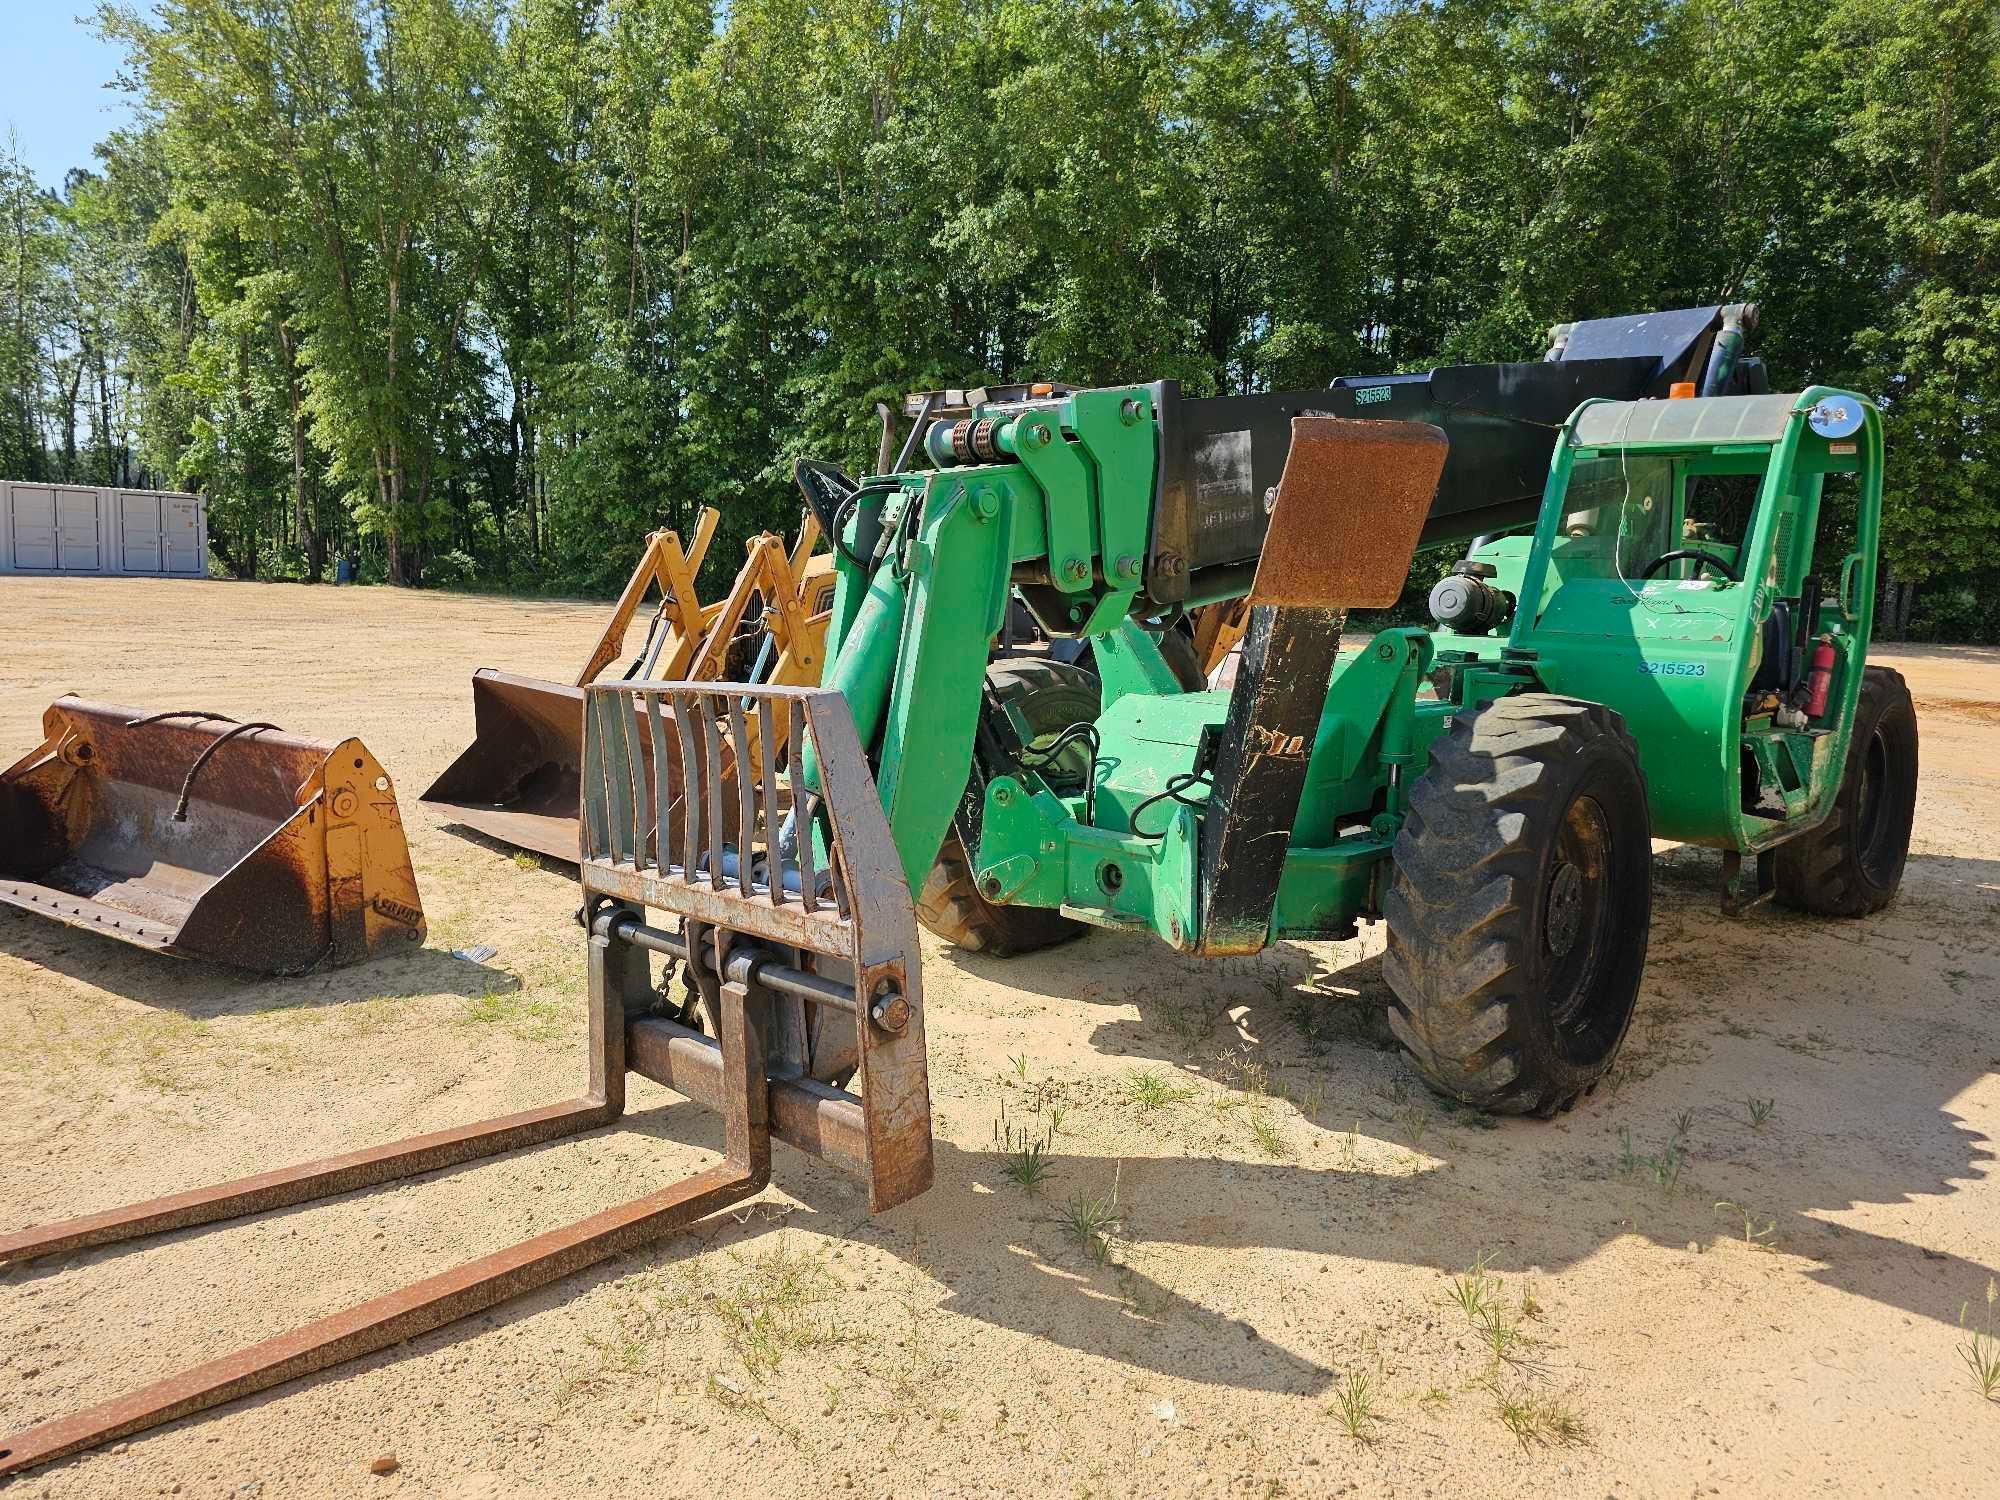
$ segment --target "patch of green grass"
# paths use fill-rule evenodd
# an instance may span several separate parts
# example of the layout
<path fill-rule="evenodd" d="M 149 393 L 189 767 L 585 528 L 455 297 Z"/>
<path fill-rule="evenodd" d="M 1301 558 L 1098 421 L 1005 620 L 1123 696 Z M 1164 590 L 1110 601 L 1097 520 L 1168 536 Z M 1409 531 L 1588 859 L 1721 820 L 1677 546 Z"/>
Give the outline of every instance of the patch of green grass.
<path fill-rule="evenodd" d="M 1247 1048 L 1239 1047 L 1218 1054 L 1216 1071 L 1218 1080 L 1227 1086 L 1252 1097 L 1261 1097 L 1268 1094 L 1270 1081 L 1268 1067 L 1252 1056 Z"/>
<path fill-rule="evenodd" d="M 1174 1004 L 1163 1004 L 1158 1011 L 1159 1018 L 1169 1032 L 1185 1045 L 1191 1046 L 1208 1040 L 1215 1032 L 1216 1016 L 1214 1009 L 1196 1002 Z"/>
<path fill-rule="evenodd" d="M 1626 1178 L 1640 1172 L 1651 1176 L 1661 1189 L 1670 1190 L 1677 1186 L 1687 1161 L 1686 1143 L 1678 1133 L 1656 1154 L 1640 1155 L 1633 1144 L 1628 1126 L 1620 1128 L 1620 1150 L 1616 1162 L 1619 1175 Z"/>
<path fill-rule="evenodd" d="M 524 988 L 505 990 L 489 988 L 480 996 L 468 999 L 457 1018 L 460 1024 L 501 1027 L 523 1040 L 536 1041 L 553 1039 L 561 1030 L 559 1009 L 553 1001 L 533 995 Z"/>
<path fill-rule="evenodd" d="M 1753 1128 L 1761 1130 L 1773 1115 L 1775 1108 L 1775 1098 L 1760 1099 L 1752 1097 L 1745 1100 L 1746 1111 Z"/>
<path fill-rule="evenodd" d="M 1515 1363 L 1517 1350 L 1523 1339 L 1519 1324 L 1508 1316 L 1507 1310 L 1496 1302 L 1479 1326 L 1479 1336 L 1486 1345 L 1491 1357 L 1491 1367 L 1496 1373 L 1501 1364 Z"/>
<path fill-rule="evenodd" d="M 511 859 L 516 868 L 525 871 L 537 871 L 543 868 L 542 862 L 536 854 L 523 850 L 515 853 Z"/>
<path fill-rule="evenodd" d="M 1986 1310 L 1983 1326 L 1975 1328 L 1968 1324 L 1969 1303 L 1962 1305 L 1959 1321 L 1968 1334 L 1967 1341 L 1954 1346 L 1970 1372 L 1982 1398 L 1989 1401 L 2000 1400 L 2000 1339 L 1993 1332 L 1996 1299 L 2000 1297 L 2000 1283 L 1990 1276 L 1985 1298 Z"/>
<path fill-rule="evenodd" d="M 994 1124 L 994 1143 L 1003 1152 L 1002 1173 L 1032 1196 L 1039 1188 L 1049 1170 L 1047 1152 L 1050 1144 L 1048 1136 L 1032 1136 L 1025 1126 L 1017 1129 L 1005 1124 L 1004 1116 Z"/>
<path fill-rule="evenodd" d="M 1134 1073 L 1125 1081 L 1128 1100 L 1143 1112 L 1149 1113 L 1192 1097 L 1194 1091 L 1190 1088 L 1179 1085 L 1160 1072 L 1148 1068 Z"/>
<path fill-rule="evenodd" d="M 1338 1419 L 1351 1440 L 1364 1444 L 1371 1441 L 1370 1424 L 1377 1420 L 1373 1402 L 1372 1381 L 1366 1373 L 1352 1370 L 1336 1387 L 1331 1411 Z"/>
<path fill-rule="evenodd" d="M 1303 1096 L 1298 1106 L 1302 1116 L 1312 1123 L 1317 1124 L 1324 1098 L 1326 1084 L 1323 1078 L 1315 1077 Z"/>
<path fill-rule="evenodd" d="M 1682 1142 L 1674 1141 L 1650 1163 L 1656 1185 L 1665 1190 L 1670 1190 L 1676 1186 L 1685 1164 L 1686 1154 Z"/>
<path fill-rule="evenodd" d="M 1064 1209 L 1062 1221 L 1092 1260 L 1101 1265 L 1110 1261 L 1114 1238 L 1122 1226 L 1122 1211 L 1119 1199 L 1119 1179 L 1115 1173 L 1113 1184 L 1103 1194 L 1081 1189 L 1071 1197 Z"/>
<path fill-rule="evenodd" d="M 1284 1158 L 1289 1152 L 1274 1120 L 1262 1109 L 1250 1111 L 1247 1117 L 1250 1130 L 1260 1149 L 1273 1158 Z"/>
<path fill-rule="evenodd" d="M 158 1093 L 184 1092 L 199 1086 L 190 1065 L 206 1048 L 212 1037 L 207 1020 L 172 1014 L 151 1014 L 111 1028 L 97 1036 L 93 1055 L 99 1065 L 128 1071 L 139 1084 Z"/>
<path fill-rule="evenodd" d="M 606 1378 L 625 1379 L 636 1378 L 646 1373 L 649 1366 L 651 1350 L 649 1339 L 632 1327 L 621 1325 L 611 1337 L 600 1337 L 594 1334 L 586 1335 L 584 1345 L 597 1357 L 597 1367 L 592 1377 L 598 1381 Z"/>
<path fill-rule="evenodd" d="M 686 1372 L 691 1337 L 706 1324 L 718 1325 L 723 1340 L 749 1380 L 761 1380 L 774 1372 L 789 1353 L 845 1343 L 845 1334 L 820 1309 L 843 1289 L 819 1252 L 781 1241 L 758 1255 L 701 1256 L 682 1263 L 669 1272 L 643 1276 L 610 1334 L 585 1336 L 590 1361 L 560 1393 L 563 1400 L 586 1397 L 614 1383 L 646 1381 L 658 1389 Z M 762 1415 L 762 1404 L 744 1393 L 741 1380 L 710 1372 L 706 1391 L 711 1397 Z"/>
<path fill-rule="evenodd" d="M 373 1035 L 387 1029 L 410 1011 L 409 1002 L 402 997 L 384 995 L 349 1004 L 340 1008 L 340 1020 L 348 1037 L 357 1037 Z"/>
<path fill-rule="evenodd" d="M 1616 1168 L 1620 1176 L 1627 1176 L 1635 1171 L 1641 1159 L 1637 1154 L 1632 1142 L 1629 1127 L 1620 1127 L 1620 1148 L 1616 1163 Z"/>
<path fill-rule="evenodd" d="M 1525 1346 L 1535 1342 L 1524 1333 L 1522 1323 L 1540 1319 L 1543 1309 L 1530 1290 L 1523 1290 L 1518 1316 L 1506 1305 L 1503 1280 L 1487 1273 L 1487 1256 L 1482 1254 L 1465 1274 L 1452 1278 L 1448 1300 L 1462 1311 L 1489 1355 L 1487 1380 L 1497 1383 L 1502 1366 L 1529 1368 L 1533 1362 L 1525 1355 Z"/>
<path fill-rule="evenodd" d="M 742 1273 L 708 1305 L 711 1313 L 722 1324 L 724 1336 L 752 1378 L 761 1378 L 776 1370 L 786 1353 L 829 1346 L 843 1340 L 835 1323 L 810 1310 L 837 1295 L 838 1283 L 818 1256 L 780 1245 L 761 1255 L 736 1259 Z"/>
<path fill-rule="evenodd" d="M 1495 1385 L 1496 1414 L 1524 1448 L 1538 1443 L 1544 1446 L 1564 1447 L 1588 1444 L 1588 1434 L 1581 1420 L 1566 1401 L 1557 1396 L 1538 1396 L 1522 1390 L 1511 1390 Z"/>
<path fill-rule="evenodd" d="M 1488 1255 L 1482 1254 L 1465 1274 L 1452 1278 L 1449 1291 L 1450 1300 L 1457 1305 L 1469 1320 L 1476 1323 L 1487 1319 L 1498 1306 L 1504 1283 L 1487 1273 Z"/>

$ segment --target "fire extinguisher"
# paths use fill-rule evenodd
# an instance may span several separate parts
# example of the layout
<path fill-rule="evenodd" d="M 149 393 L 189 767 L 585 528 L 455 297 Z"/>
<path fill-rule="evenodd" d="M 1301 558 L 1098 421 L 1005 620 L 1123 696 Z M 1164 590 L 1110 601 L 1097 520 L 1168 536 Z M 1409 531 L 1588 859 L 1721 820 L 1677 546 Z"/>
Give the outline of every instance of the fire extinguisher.
<path fill-rule="evenodd" d="M 1812 657 L 1807 686 L 1805 712 L 1808 717 L 1817 718 L 1825 715 L 1833 673 L 1837 657 L 1831 635 L 1823 635 L 1818 638 Z"/>

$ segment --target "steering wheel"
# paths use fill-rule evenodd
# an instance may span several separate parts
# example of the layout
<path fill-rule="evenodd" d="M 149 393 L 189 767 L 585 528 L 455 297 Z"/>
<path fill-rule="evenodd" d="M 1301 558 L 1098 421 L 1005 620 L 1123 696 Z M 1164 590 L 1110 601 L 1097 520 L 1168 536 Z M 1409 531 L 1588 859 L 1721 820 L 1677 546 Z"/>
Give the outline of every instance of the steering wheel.
<path fill-rule="evenodd" d="M 1682 548 L 1668 551 L 1655 558 L 1645 566 L 1640 575 L 1642 581 L 1650 579 L 1666 564 L 1677 561 L 1691 561 L 1712 568 L 1730 582 L 1741 582 L 1741 576 L 1736 567 L 1726 560 L 1714 554 L 1695 548 Z"/>

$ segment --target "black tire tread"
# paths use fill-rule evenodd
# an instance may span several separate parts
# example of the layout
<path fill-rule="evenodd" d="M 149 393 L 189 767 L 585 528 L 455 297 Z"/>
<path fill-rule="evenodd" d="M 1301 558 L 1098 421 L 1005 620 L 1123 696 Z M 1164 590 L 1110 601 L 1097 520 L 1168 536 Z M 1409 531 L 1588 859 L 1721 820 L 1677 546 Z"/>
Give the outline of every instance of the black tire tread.
<path fill-rule="evenodd" d="M 1897 860 L 1895 878 L 1885 889 L 1876 887 L 1862 875 L 1849 834 L 1859 788 L 1852 785 L 1876 725 L 1887 715 L 1902 713 L 1911 719 L 1912 752 L 1915 748 L 1915 710 L 1908 687 L 1900 672 L 1886 666 L 1866 666 L 1841 790 L 1825 821 L 1812 830 L 1779 846 L 1775 856 L 1775 900 L 1784 907 L 1816 915 L 1853 918 L 1880 910 L 1892 900 L 1900 884 L 1904 858 Z M 1917 767 L 1913 753 L 1906 769 L 1908 795 L 1913 798 Z M 1908 838 L 1907 813 L 1899 809 L 1894 814 L 1905 819 L 1902 856 L 1906 858 Z M 1898 786 L 1883 790 L 1904 795 L 1904 768 L 1898 767 Z"/>
<path fill-rule="evenodd" d="M 1073 939 L 1087 930 L 1085 925 L 1046 908 L 1000 905 L 987 901 L 977 888 L 970 860 L 955 827 L 949 831 L 914 903 L 918 920 L 926 929 L 957 947 L 1000 959 L 1037 951 Z M 1095 678 L 1082 668 L 1046 657 L 1024 656 L 996 662 L 987 667 L 988 684 L 1002 702 L 1027 701 L 1039 694 L 1059 689 L 1088 694 L 1094 703 L 1098 691 Z"/>
<path fill-rule="evenodd" d="M 927 930 L 960 948 L 998 958 L 1007 958 L 1049 947 L 1081 935 L 1085 925 L 1045 908 L 999 905 L 987 901 L 977 890 L 970 863 L 956 830 L 949 831 L 915 904 L 918 919 Z"/>
<path fill-rule="evenodd" d="M 1623 741 L 1638 775 L 1637 757 L 1619 714 L 1600 704 L 1542 694 L 1520 694 L 1497 700 L 1475 713 L 1459 715 L 1452 730 L 1431 746 L 1430 767 L 1412 786 L 1406 820 L 1395 845 L 1393 878 L 1382 905 L 1389 936 L 1382 971 L 1391 991 L 1387 1023 L 1429 1083 L 1440 1092 L 1492 1112 L 1549 1116 L 1569 1108 L 1594 1082 L 1528 1076 L 1514 1038 L 1517 971 L 1542 850 L 1561 815 L 1553 769 L 1597 740 Z"/>

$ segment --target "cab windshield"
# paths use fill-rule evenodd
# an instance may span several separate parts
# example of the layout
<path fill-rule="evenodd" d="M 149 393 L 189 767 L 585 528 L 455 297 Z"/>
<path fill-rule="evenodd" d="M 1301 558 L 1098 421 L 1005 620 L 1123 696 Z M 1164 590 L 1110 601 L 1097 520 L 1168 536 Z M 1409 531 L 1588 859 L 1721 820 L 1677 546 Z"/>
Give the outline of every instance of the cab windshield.
<path fill-rule="evenodd" d="M 1616 577 L 1634 585 L 1704 578 L 1726 584 L 1740 573 L 1740 556 L 1748 538 L 1764 467 L 1762 456 L 1725 466 L 1709 455 L 1696 460 L 1668 455 L 1623 453 L 1578 461 L 1572 469 L 1557 548 L 1563 578 Z M 1697 558 L 1663 559 L 1685 551 L 1705 554 L 1713 563 Z"/>

